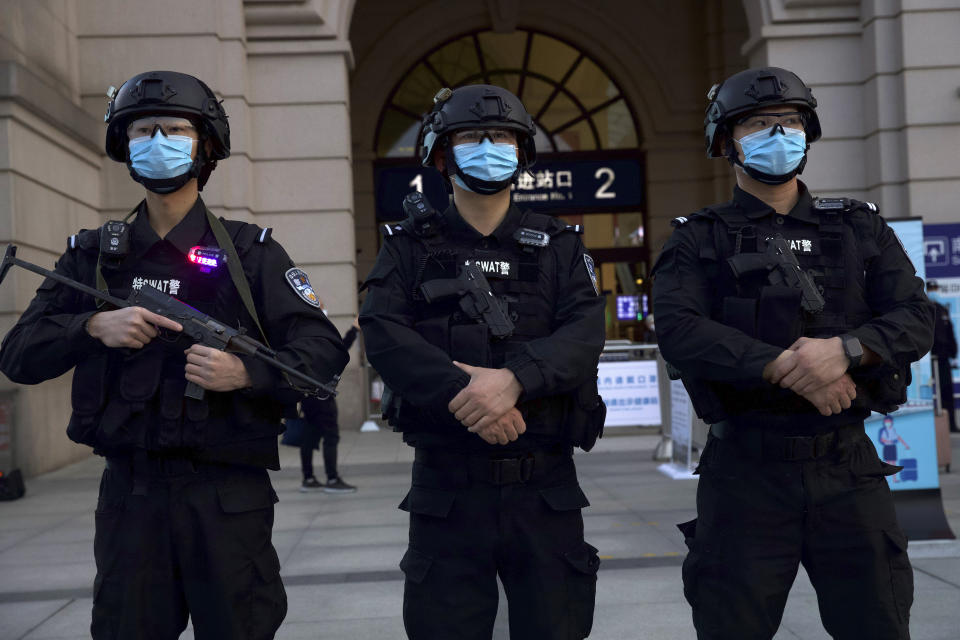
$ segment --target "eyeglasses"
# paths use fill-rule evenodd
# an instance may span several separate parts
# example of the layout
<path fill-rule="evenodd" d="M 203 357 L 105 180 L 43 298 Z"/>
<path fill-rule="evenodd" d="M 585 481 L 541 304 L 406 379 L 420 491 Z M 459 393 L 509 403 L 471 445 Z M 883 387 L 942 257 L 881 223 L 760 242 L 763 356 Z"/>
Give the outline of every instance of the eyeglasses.
<path fill-rule="evenodd" d="M 515 132 L 505 129 L 476 129 L 474 130 L 464 130 L 458 131 L 453 134 L 453 141 L 455 144 L 466 143 L 479 143 L 485 138 L 489 139 L 494 143 L 516 143 L 517 138 Z"/>
<path fill-rule="evenodd" d="M 788 128 L 800 130 L 804 129 L 807 121 L 807 114 L 800 112 L 792 112 L 774 113 L 772 112 L 749 115 L 735 122 L 736 124 L 744 128 L 750 132 L 757 132 L 774 126 L 778 124 L 785 128 Z"/>
<path fill-rule="evenodd" d="M 174 135 L 197 138 L 197 131 L 193 124 L 188 120 L 184 118 L 169 116 L 159 116 L 138 119 L 131 122 L 127 128 L 127 134 L 129 139 L 152 136 L 158 126 L 166 136 Z"/>

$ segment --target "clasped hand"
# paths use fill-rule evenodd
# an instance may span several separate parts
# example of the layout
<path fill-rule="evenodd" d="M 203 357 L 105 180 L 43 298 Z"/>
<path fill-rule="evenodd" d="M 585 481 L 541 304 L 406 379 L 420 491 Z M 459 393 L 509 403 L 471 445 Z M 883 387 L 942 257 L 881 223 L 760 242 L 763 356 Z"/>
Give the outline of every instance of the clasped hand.
<path fill-rule="evenodd" d="M 490 444 L 506 444 L 517 439 L 526 429 L 522 416 L 515 406 L 522 389 L 514 374 L 508 369 L 493 369 L 481 367 L 475 367 L 454 361 L 455 365 L 471 376 L 470 382 L 448 403 L 448 409 L 470 432 L 475 433 Z"/>
<path fill-rule="evenodd" d="M 179 323 L 140 307 L 133 306 L 111 311 L 95 313 L 87 322 L 87 332 L 93 337 L 99 339 L 106 347 L 140 349 L 158 335 L 158 327 L 181 333 L 183 328 Z M 235 355 L 196 344 L 184 351 L 188 359 L 185 368 L 185 379 L 211 391 L 230 391 L 251 386 L 250 377 L 242 361 Z"/>
<path fill-rule="evenodd" d="M 763 376 L 765 380 L 791 390 L 810 401 L 822 415 L 828 416 L 848 408 L 856 397 L 856 385 L 846 372 L 849 362 L 844 352 L 840 338 L 821 339 L 801 337 L 765 368 Z"/>

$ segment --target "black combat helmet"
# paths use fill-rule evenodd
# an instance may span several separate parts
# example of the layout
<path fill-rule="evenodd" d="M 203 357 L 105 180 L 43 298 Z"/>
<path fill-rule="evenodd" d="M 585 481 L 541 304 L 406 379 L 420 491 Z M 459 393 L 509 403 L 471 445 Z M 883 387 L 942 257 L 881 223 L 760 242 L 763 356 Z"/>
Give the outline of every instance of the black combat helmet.
<path fill-rule="evenodd" d="M 710 101 L 706 113 L 704 124 L 706 149 L 708 157 L 721 157 L 729 155 L 729 149 L 721 149 L 722 133 L 726 133 L 728 140 L 732 127 L 730 122 L 756 109 L 774 105 L 795 105 L 806 115 L 805 131 L 807 142 L 812 143 L 821 138 L 821 126 L 815 111 L 817 102 L 808 86 L 793 72 L 778 67 L 764 67 L 742 71 L 713 86 L 707 96 Z"/>
<path fill-rule="evenodd" d="M 505 188 L 522 172 L 533 166 L 536 160 L 536 149 L 534 139 L 536 128 L 532 118 L 518 98 L 507 90 L 497 86 L 477 84 L 464 86 L 453 90 L 446 87 L 435 95 L 433 108 L 423 118 L 419 150 L 423 166 L 433 166 L 433 154 L 438 148 L 444 153 L 447 175 L 458 175 L 472 189 L 478 193 L 489 194 L 498 192 Z M 516 131 L 520 155 L 517 171 L 507 180 L 494 182 L 481 180 L 465 174 L 456 164 L 450 143 L 450 134 L 460 129 L 495 128 Z"/>
<path fill-rule="evenodd" d="M 821 138 L 821 127 L 816 111 L 817 102 L 811 91 L 795 73 L 776 67 L 762 67 L 740 72 L 713 86 L 708 93 L 709 102 L 704 122 L 706 152 L 708 157 L 727 157 L 731 163 L 741 166 L 748 175 L 761 182 L 769 184 L 780 184 L 803 172 L 806 162 L 810 144 Z M 771 175 L 743 165 L 739 158 L 732 139 L 733 124 L 739 119 L 760 108 L 779 105 L 796 106 L 805 118 L 804 130 L 807 146 L 803 157 L 797 167 L 786 175 Z"/>
<path fill-rule="evenodd" d="M 107 127 L 105 148 L 109 157 L 115 161 L 127 163 L 134 180 L 159 193 L 168 193 L 178 189 L 193 177 L 197 177 L 201 189 L 219 160 L 230 156 L 230 132 L 226 114 L 220 101 L 205 83 L 190 75 L 171 71 L 150 71 L 138 75 L 123 83 L 117 92 L 112 91 L 105 116 Z M 130 167 L 127 128 L 131 121 L 146 116 L 177 116 L 189 119 L 197 126 L 200 142 L 196 159 L 187 174 L 171 179 L 150 179 L 139 175 Z M 206 149 L 205 141 L 211 142 L 209 154 Z"/>

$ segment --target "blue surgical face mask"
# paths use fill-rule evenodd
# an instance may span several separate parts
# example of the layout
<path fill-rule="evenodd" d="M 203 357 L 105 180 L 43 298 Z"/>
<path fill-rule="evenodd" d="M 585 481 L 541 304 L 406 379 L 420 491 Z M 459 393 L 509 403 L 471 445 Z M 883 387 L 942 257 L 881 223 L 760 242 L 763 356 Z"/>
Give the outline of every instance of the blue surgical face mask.
<path fill-rule="evenodd" d="M 140 176 L 151 179 L 168 179 L 183 175 L 189 170 L 193 162 L 191 155 L 194 139 L 188 136 L 165 135 L 158 127 L 153 136 L 134 138 L 129 141 L 129 147 L 131 166 Z"/>
<path fill-rule="evenodd" d="M 806 152 L 806 140 L 804 131 L 775 125 L 775 126 L 743 137 L 738 140 L 743 151 L 744 156 L 743 165 L 768 175 L 775 176 L 783 176 L 791 173 L 799 166 Z"/>
<path fill-rule="evenodd" d="M 517 148 L 513 143 L 494 143 L 486 138 L 478 143 L 466 143 L 455 145 L 453 151 L 455 160 L 461 171 L 471 177 L 490 182 L 508 181 L 513 175 L 518 167 Z M 455 175 L 454 180 L 458 186 L 468 191 L 472 191 L 459 176 Z"/>

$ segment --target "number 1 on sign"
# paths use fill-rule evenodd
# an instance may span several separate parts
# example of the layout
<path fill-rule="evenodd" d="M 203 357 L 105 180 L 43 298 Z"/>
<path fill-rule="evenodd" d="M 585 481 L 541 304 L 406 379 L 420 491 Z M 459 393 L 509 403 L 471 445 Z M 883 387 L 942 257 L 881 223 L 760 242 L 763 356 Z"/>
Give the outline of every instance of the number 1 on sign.
<path fill-rule="evenodd" d="M 415 188 L 417 192 L 423 193 L 423 179 L 422 174 L 417 174 L 415 178 L 411 180 L 408 186 Z"/>

